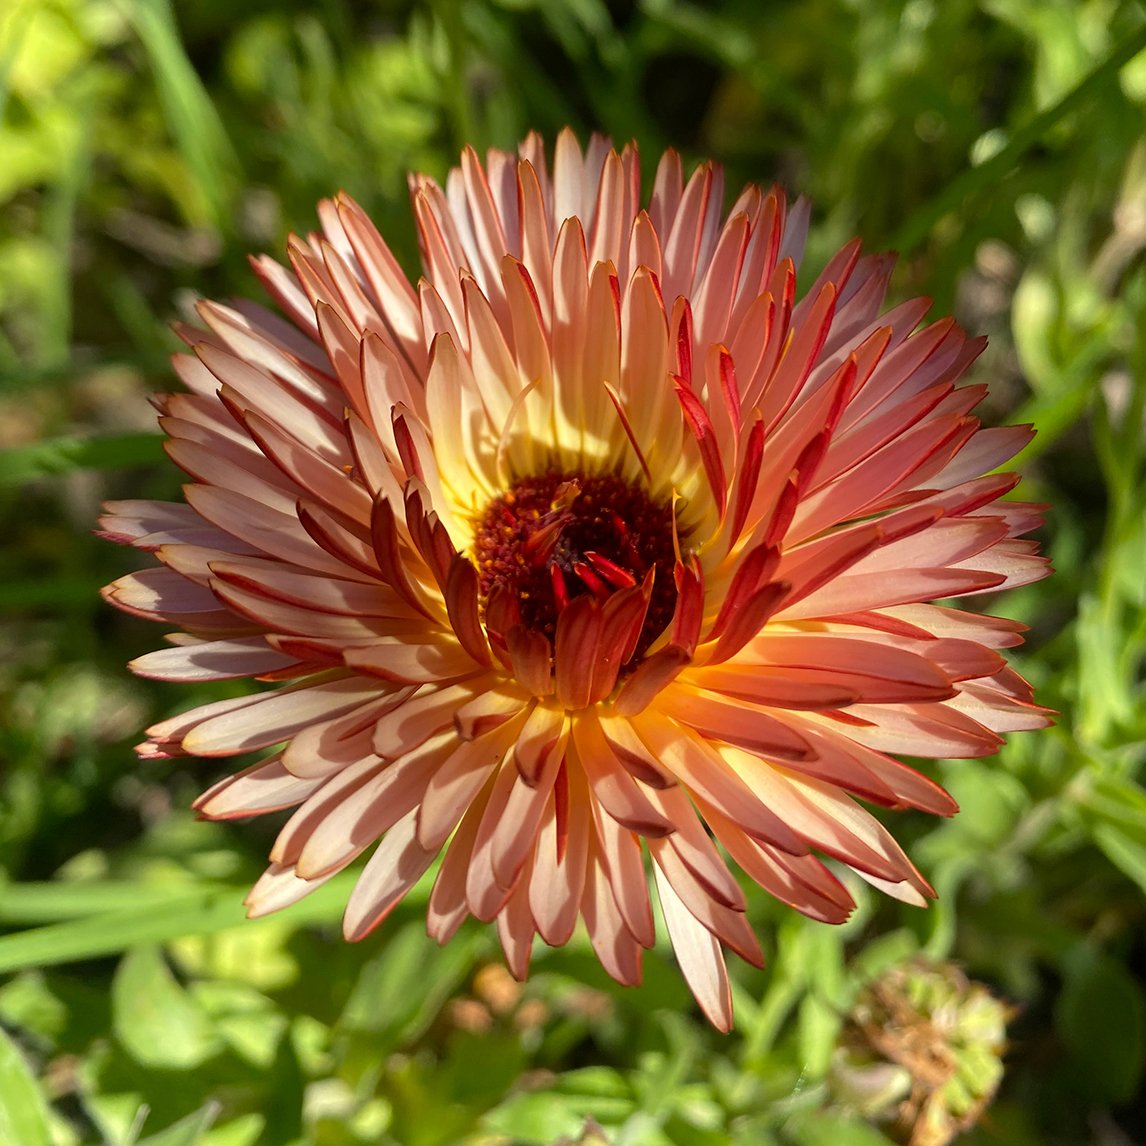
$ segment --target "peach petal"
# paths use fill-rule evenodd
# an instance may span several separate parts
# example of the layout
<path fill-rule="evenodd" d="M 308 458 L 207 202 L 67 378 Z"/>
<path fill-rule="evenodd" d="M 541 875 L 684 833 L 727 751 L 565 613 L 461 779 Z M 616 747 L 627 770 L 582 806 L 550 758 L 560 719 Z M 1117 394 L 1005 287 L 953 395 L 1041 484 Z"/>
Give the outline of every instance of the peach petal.
<path fill-rule="evenodd" d="M 272 633 L 321 638 L 349 644 L 370 642 L 378 638 L 409 634 L 415 637 L 421 627 L 418 621 L 375 616 L 338 615 L 274 598 L 275 585 L 254 583 L 259 591 L 250 591 L 244 586 L 216 577 L 211 583 L 211 590 L 218 599 L 237 614 Z"/>
<path fill-rule="evenodd" d="M 377 311 L 383 318 L 391 338 L 411 360 L 411 368 L 417 371 L 425 367 L 422 333 L 417 296 L 390 250 L 362 208 L 347 195 L 341 194 L 335 200 L 339 218 L 348 240 L 377 300 Z"/>
<path fill-rule="evenodd" d="M 558 764 L 563 757 L 569 734 L 569 722 L 562 707 L 548 704 L 537 704 L 530 711 L 514 746 L 513 752 L 515 765 L 524 782 L 531 787 L 538 786 L 551 763 Z"/>
<path fill-rule="evenodd" d="M 613 888 L 600 862 L 592 862 L 586 882 L 582 904 L 582 913 L 592 946 L 606 972 L 615 980 L 627 986 L 638 986 L 642 977 L 641 961 L 642 957 L 641 945 L 630 932 L 614 898 Z"/>
<path fill-rule="evenodd" d="M 198 797 L 192 806 L 204 818 L 218 820 L 252 816 L 295 806 L 309 797 L 321 781 L 299 779 L 288 772 L 277 755 L 233 775 L 224 778 Z"/>
<path fill-rule="evenodd" d="M 257 329 L 239 312 L 216 303 L 205 301 L 198 304 L 199 314 L 222 341 L 232 356 L 231 373 L 241 368 L 236 363 L 247 365 L 264 372 L 288 393 L 318 409 L 337 410 L 336 388 L 326 375 L 302 364 L 276 342 Z M 204 357 L 205 364 L 218 375 L 212 362 L 222 363 L 222 359 L 210 354 Z"/>
<path fill-rule="evenodd" d="M 317 720 L 332 717 L 357 706 L 377 693 L 369 681 L 354 676 L 316 683 L 305 682 L 299 686 L 257 696 L 241 707 L 212 716 L 196 724 L 183 737 L 184 750 L 196 755 L 211 756 L 229 755 L 268 746 L 288 739 L 297 731 Z"/>
<path fill-rule="evenodd" d="M 388 618 L 398 620 L 416 620 L 420 616 L 386 585 L 331 577 L 320 577 L 305 569 L 291 569 L 283 563 L 256 559 L 224 560 L 210 560 L 209 573 L 226 584 L 309 611 L 359 618 Z"/>
<path fill-rule="evenodd" d="M 726 749 L 723 754 L 733 768 L 758 797 L 779 813 L 809 843 L 846 863 L 853 868 L 891 881 L 914 880 L 922 890 L 927 886 L 882 826 L 833 785 L 795 775 L 788 770 L 766 764 L 737 749 Z"/>
<path fill-rule="evenodd" d="M 265 459 L 252 452 L 217 442 L 198 442 L 193 437 L 210 437 L 183 425 L 179 419 L 166 417 L 161 419 L 162 428 L 171 436 L 163 445 L 168 457 L 196 481 L 209 481 L 220 488 L 230 489 L 250 497 L 281 513 L 290 513 L 301 490 Z"/>
<path fill-rule="evenodd" d="M 343 933 L 348 942 L 361 940 L 380 924 L 429 867 L 437 852 L 421 848 L 416 836 L 417 811 L 413 810 L 388 831 L 363 870 L 348 901 L 343 922 Z"/>
<path fill-rule="evenodd" d="M 586 876 L 591 827 L 584 779 L 566 766 L 559 775 L 557 784 L 567 783 L 569 791 L 563 823 L 559 822 L 557 799 L 548 802 L 534 853 L 528 893 L 530 908 L 538 932 L 550 946 L 561 946 L 571 938 L 578 917 Z"/>
<path fill-rule="evenodd" d="M 739 699 L 735 700 L 679 680 L 658 699 L 658 710 L 711 738 L 733 743 L 763 755 L 788 760 L 806 759 L 814 755 L 814 750 L 806 738 L 785 719 Z M 704 674 L 697 673 L 698 680 L 704 680 Z"/>
<path fill-rule="evenodd" d="M 759 801 L 728 766 L 722 756 L 706 746 L 688 730 L 657 714 L 643 714 L 630 722 L 649 754 L 680 779 L 682 783 L 699 797 L 711 803 L 751 835 L 794 855 L 806 853 L 808 847 L 791 828 L 767 806 Z"/>
<path fill-rule="evenodd" d="M 270 858 L 277 863 L 294 867 L 313 833 L 322 823 L 327 815 L 349 799 L 383 768 L 384 764 L 375 756 L 368 754 L 345 764 L 331 776 L 320 778 L 323 782 L 294 812 L 280 830 L 270 851 Z"/>
<path fill-rule="evenodd" d="M 418 840 L 428 850 L 437 850 L 454 829 L 474 796 L 494 769 L 500 764 L 524 724 L 523 714 L 490 732 L 471 741 L 461 743 L 446 760 L 439 765 L 430 778 L 425 795 L 418 811 Z"/>
<path fill-rule="evenodd" d="M 854 908 L 854 902 L 844 886 L 813 856 L 791 857 L 753 839 L 712 808 L 704 806 L 704 815 L 719 841 L 745 872 L 771 895 L 812 918 L 824 923 L 839 923 L 844 921 Z"/>
<path fill-rule="evenodd" d="M 758 967 L 763 965 L 763 955 L 754 934 L 743 913 L 729 908 L 709 896 L 704 886 L 698 882 L 667 840 L 651 840 L 648 845 L 654 861 L 654 871 L 662 873 L 691 915 L 707 929 L 721 944 L 730 948 L 751 964 Z"/>
<path fill-rule="evenodd" d="M 263 554 L 305 568 L 337 577 L 361 578 L 357 571 L 320 548 L 307 534 L 296 517 L 272 510 L 249 497 L 227 490 L 206 485 L 184 487 L 187 500 L 207 521 L 249 546 L 254 546 Z"/>
<path fill-rule="evenodd" d="M 719 1031 L 726 1034 L 732 1027 L 732 1002 L 730 985 L 719 941 L 691 915 L 668 879 L 657 865 L 653 867 L 657 888 L 674 953 L 684 977 L 703 1012 Z"/>
<path fill-rule="evenodd" d="M 598 856 L 598 865 L 608 881 L 616 907 L 629 933 L 642 947 L 651 948 L 655 942 L 654 923 L 648 893 L 642 848 L 639 837 L 619 824 L 594 801 L 591 806 L 596 835 L 596 852 Z"/>
<path fill-rule="evenodd" d="M 672 850 L 690 874 L 704 890 L 704 895 L 737 912 L 742 912 L 747 908 L 743 893 L 709 838 L 689 798 L 680 787 L 651 792 L 650 799 L 675 825 L 675 832 L 668 837 L 665 847 L 648 845 L 654 856 L 662 854 L 666 847 Z"/>
<path fill-rule="evenodd" d="M 306 880 L 299 877 L 292 866 L 272 864 L 254 885 L 243 902 L 248 908 L 247 914 L 250 919 L 259 918 L 287 908 L 318 889 L 334 874 L 315 880 Z"/>
<path fill-rule="evenodd" d="M 514 855 L 509 863 L 502 862 L 498 868 L 509 879 L 499 879 L 493 867 L 494 838 L 499 824 L 507 817 L 510 797 L 523 786 L 516 769 L 504 763 L 495 772 L 489 784 L 489 796 L 475 839 L 466 874 L 466 902 L 469 912 L 482 922 L 490 922 L 497 916 L 514 890 L 521 865 L 529 848 L 523 848 L 519 856 Z M 525 833 L 530 846 L 534 842 L 531 834 Z"/>
<path fill-rule="evenodd" d="M 531 784 L 518 773 L 505 803 L 504 812 L 490 830 L 489 851 L 491 869 L 496 883 L 503 888 L 512 888 L 517 884 L 534 846 L 559 767 L 564 757 L 562 751 L 553 751 L 545 759 L 542 769 Z"/>
<path fill-rule="evenodd" d="M 427 910 L 427 934 L 441 945 L 447 943 L 469 915 L 465 897 L 466 871 L 472 851 L 472 845 L 485 803 L 479 795 L 447 847 L 444 858 L 433 886 Z"/>
<path fill-rule="evenodd" d="M 161 680 L 188 681 L 226 680 L 260 675 L 298 662 L 270 648 L 261 636 L 204 642 L 191 645 L 160 650 L 138 657 L 128 664 L 137 675 Z"/>
<path fill-rule="evenodd" d="M 409 683 L 429 683 L 462 677 L 479 671 L 480 667 L 465 650 L 448 640 L 418 643 L 404 637 L 381 637 L 367 645 L 347 648 L 345 658 L 348 666 L 390 681 Z"/>
<path fill-rule="evenodd" d="M 301 778 L 326 777 L 346 766 L 371 754 L 375 731 L 388 714 L 404 706 L 414 691 L 413 686 L 386 693 L 330 720 L 312 723 L 297 733 L 283 751 L 283 762 L 288 771 Z"/>
<path fill-rule="evenodd" d="M 331 870 L 339 870 L 397 824 L 404 817 L 416 811 L 424 796 L 431 771 L 446 759 L 453 747 L 447 738 L 430 742 L 375 771 L 360 787 L 345 795 L 325 812 L 309 833 L 295 861 L 298 874 L 304 878 L 316 878 Z"/>
<path fill-rule="evenodd" d="M 497 931 L 510 973 L 520 982 L 527 977 L 535 932 L 528 899 L 524 884 L 513 893 L 497 917 Z"/>
<path fill-rule="evenodd" d="M 990 755 L 998 751 L 1003 741 L 994 731 L 948 705 L 937 703 L 878 707 L 871 709 L 858 704 L 850 711 L 863 721 L 863 726 L 850 730 L 850 735 L 862 744 L 880 751 L 917 756 L 969 757 Z"/>
<path fill-rule="evenodd" d="M 673 821 L 660 813 L 615 756 L 591 708 L 572 719 L 572 747 L 575 753 L 575 763 L 583 770 L 595 802 L 620 825 L 646 837 L 667 835 L 675 829 Z"/>

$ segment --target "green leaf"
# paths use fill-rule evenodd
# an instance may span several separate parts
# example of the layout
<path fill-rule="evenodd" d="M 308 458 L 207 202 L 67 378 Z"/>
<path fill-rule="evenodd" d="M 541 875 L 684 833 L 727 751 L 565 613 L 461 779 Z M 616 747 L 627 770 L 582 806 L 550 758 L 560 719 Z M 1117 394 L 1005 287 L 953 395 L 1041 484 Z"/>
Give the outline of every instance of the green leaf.
<path fill-rule="evenodd" d="M 0 1143 L 24 1146 L 51 1146 L 48 1125 L 48 1106 L 37 1082 L 17 1046 L 0 1027 Z"/>
<path fill-rule="evenodd" d="M 622 1075 L 615 1068 L 603 1066 L 588 1066 L 579 1069 L 568 1071 L 561 1076 L 558 1087 L 562 1093 L 572 1096 L 580 1095 L 595 1098 L 631 1099 L 630 1088 Z"/>
<path fill-rule="evenodd" d="M 217 979 L 197 980 L 188 988 L 196 1002 L 202 1009 L 221 1038 L 232 1052 L 259 1071 L 264 1072 L 271 1068 L 288 1020 L 270 998 L 246 983 Z"/>
<path fill-rule="evenodd" d="M 76 606 L 92 607 L 100 603 L 99 591 L 106 578 L 83 577 L 49 577 L 36 580 L 13 580 L 0 584 L 0 608 L 9 610 L 60 609 Z"/>
<path fill-rule="evenodd" d="M 800 1003 L 798 1015 L 799 1043 L 802 1065 L 812 1079 L 819 1079 L 827 1072 L 846 1009 L 844 1004 L 849 992 L 843 966 L 843 939 L 840 931 L 811 925 L 801 919 L 803 968 L 808 978 L 809 991 Z"/>
<path fill-rule="evenodd" d="M 1012 330 L 1016 349 L 1026 377 L 1030 378 L 1032 386 L 1046 387 L 1050 380 L 1058 381 L 1059 370 L 1053 343 L 1054 328 L 1059 318 L 1060 300 L 1051 276 L 1046 270 L 1035 267 L 1026 272 L 1016 288 L 1012 304 Z"/>
<path fill-rule="evenodd" d="M 183 935 L 207 932 L 237 925 L 244 920 L 240 891 L 235 889 L 227 893 L 199 894 L 169 900 L 166 905 L 148 904 L 138 909 L 103 913 L 92 917 L 28 930 L 0 938 L 0 973 L 35 966 L 53 965 L 119 952 L 138 944 L 167 941 Z"/>
<path fill-rule="evenodd" d="M 163 461 L 162 435 L 138 432 L 119 435 L 91 438 L 63 437 L 0 451 L 0 485 L 16 484 L 86 468 L 106 469 L 158 463 Z"/>
<path fill-rule="evenodd" d="M 64 1001 L 51 989 L 44 975 L 37 971 L 30 971 L 15 977 L 0 987 L 0 1021 L 55 1043 L 68 1024 L 68 1008 Z"/>
<path fill-rule="evenodd" d="M 526 1055 L 521 1040 L 510 1032 L 483 1035 L 460 1030 L 452 1039 L 449 1056 L 438 1071 L 438 1084 L 454 1103 L 477 1110 L 493 1103 L 495 1097 L 510 1090 L 525 1065 Z M 480 1070 L 474 1070 L 479 1062 Z"/>
<path fill-rule="evenodd" d="M 1105 855 L 1125 874 L 1137 883 L 1142 890 L 1146 893 L 1146 845 L 1138 842 L 1115 825 L 1103 825 L 1094 829 L 1093 834 L 1095 842 Z"/>
<path fill-rule="evenodd" d="M 133 909 L 103 912 L 95 916 L 55 924 L 0 937 L 0 974 L 30 967 L 54 965 L 120 952 L 140 944 L 169 942 L 184 936 L 207 934 L 240 925 L 251 927 L 274 925 L 276 920 L 246 921 L 242 901 L 245 889 L 230 887 L 214 887 L 183 893 L 169 892 L 166 903 L 158 904 L 148 900 Z M 338 877 L 280 916 L 297 924 L 338 919 L 357 873 L 350 872 Z"/>
<path fill-rule="evenodd" d="M 820 1079 L 827 1072 L 843 1021 L 840 1011 L 834 1004 L 816 993 L 811 992 L 800 1002 L 798 1023 L 800 1055 L 811 1078 Z"/>
<path fill-rule="evenodd" d="M 1097 775 L 1079 802 L 1079 809 L 1091 825 L 1109 825 L 1116 828 L 1135 843 L 1146 847 L 1146 790 L 1131 779 L 1115 775 Z"/>
<path fill-rule="evenodd" d="M 698 1124 L 685 1116 L 700 1113 L 700 1104 L 694 1104 L 690 1110 L 687 1103 L 681 1103 L 686 1109 L 681 1113 L 675 1113 L 666 1120 L 661 1131 L 661 1137 L 667 1146 L 729 1146 L 729 1135 L 722 1117 L 718 1120 L 711 1118 L 714 1124 Z M 713 1116 L 719 1109 L 715 1103 L 711 1103 Z M 635 1119 L 631 1119 L 626 1124 L 626 1131 L 632 1125 Z M 755 1139 L 754 1146 L 761 1146 Z M 703 1116 L 709 1118 L 707 1110 Z"/>
<path fill-rule="evenodd" d="M 457 938 L 442 950 L 426 935 L 423 922 L 412 922 L 388 937 L 384 952 L 364 965 L 339 1022 L 340 1028 L 373 1033 L 380 1046 L 403 1045 L 413 1041 L 436 1017 L 447 1000 L 472 971 L 476 957 L 487 945 L 487 938 L 477 931 Z"/>
<path fill-rule="evenodd" d="M 305 1090 L 305 1080 L 290 1029 L 286 1029 L 280 1038 L 268 1082 L 269 1098 L 264 1112 L 266 1121 L 263 1131 L 264 1140 L 268 1142 L 285 1143 L 292 1142 L 303 1134 L 303 1101 Z"/>
<path fill-rule="evenodd" d="M 851 961 L 850 969 L 854 978 L 859 982 L 869 982 L 914 955 L 920 946 L 915 934 L 905 927 L 875 938 L 866 944 Z"/>
<path fill-rule="evenodd" d="M 201 1108 L 163 1130 L 138 1141 L 135 1146 L 197 1146 L 202 1140 L 217 1118 L 220 1110 L 220 1104 L 216 1102 L 209 1102 Z"/>
<path fill-rule="evenodd" d="M 888 1138 L 864 1122 L 841 1115 L 818 1112 L 795 1113 L 785 1125 L 786 1139 L 797 1146 L 888 1146 Z"/>
<path fill-rule="evenodd" d="M 157 947 L 144 945 L 129 952 L 120 963 L 112 984 L 113 1026 L 120 1043 L 139 1062 L 147 1066 L 170 1069 L 187 1069 L 199 1065 L 217 1051 L 218 1041 L 204 1013 L 177 981 Z"/>
<path fill-rule="evenodd" d="M 496 1134 L 505 1135 L 522 1144 L 549 1144 L 564 1137 L 575 1142 L 584 1127 L 586 1118 L 590 1117 L 607 1126 L 619 1124 L 630 1116 L 633 1109 L 632 1098 L 618 1095 L 601 1095 L 589 1093 L 567 1093 L 552 1091 L 514 1094 L 506 1102 L 492 1110 L 482 1120 L 483 1129 Z"/>
<path fill-rule="evenodd" d="M 1129 778 L 1113 775 L 1097 775 L 1078 800 L 1076 807 L 1097 845 L 1112 862 L 1146 891 L 1146 790 Z"/>
<path fill-rule="evenodd" d="M 226 223 L 239 180 L 240 165 L 223 123 L 184 48 L 169 0 L 133 0 L 125 9 L 148 56 L 167 123 L 191 176 L 188 202 L 183 205 L 192 210 L 192 223 L 212 223 L 222 229 Z"/>
<path fill-rule="evenodd" d="M 641 1109 L 649 1115 L 658 1115 L 667 1105 L 680 1100 L 693 1064 L 703 1052 L 702 1041 L 697 1027 L 683 1016 L 672 1012 L 663 1012 L 657 1017 L 665 1032 L 668 1053 L 655 1052 L 643 1056 L 640 1072 L 633 1077 L 633 1087 L 637 1092 Z"/>
<path fill-rule="evenodd" d="M 1065 984 L 1056 1008 L 1056 1022 L 1081 1080 L 1081 1089 L 1106 1101 L 1118 1103 L 1128 1101 L 1136 1092 L 1146 1057 L 1146 1000 L 1141 986 L 1118 961 L 1084 941 L 1075 946 L 1064 959 Z"/>
<path fill-rule="evenodd" d="M 1021 781 L 992 764 L 971 760 L 961 762 L 944 777 L 945 786 L 960 806 L 959 816 L 945 827 L 950 835 L 959 839 L 958 850 L 965 855 L 973 847 L 1001 847 L 1010 839 L 1015 825 L 1029 804 L 1031 797 Z"/>
<path fill-rule="evenodd" d="M 145 907 L 150 910 L 170 902 L 173 894 L 169 887 L 151 887 L 127 880 L 76 881 L 32 881 L 8 884 L 0 882 L 0 922 L 23 925 L 56 922 L 133 908 Z"/>

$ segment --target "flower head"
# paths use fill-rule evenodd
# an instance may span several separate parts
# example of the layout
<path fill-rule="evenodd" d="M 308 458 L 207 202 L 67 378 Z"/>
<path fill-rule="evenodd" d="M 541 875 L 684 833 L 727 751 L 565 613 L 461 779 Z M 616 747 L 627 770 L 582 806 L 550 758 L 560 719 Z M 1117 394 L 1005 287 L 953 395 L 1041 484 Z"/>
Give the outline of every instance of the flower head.
<path fill-rule="evenodd" d="M 1018 643 L 1020 625 L 924 602 L 1030 582 L 1046 571 L 1024 534 L 1039 520 L 1034 506 L 998 500 L 1017 479 L 992 472 L 1028 441 L 1027 428 L 982 429 L 971 413 L 985 388 L 957 382 L 984 345 L 946 319 L 917 330 L 929 304 L 915 299 L 880 314 L 893 258 L 844 247 L 801 300 L 794 285 L 807 223 L 807 205 L 749 186 L 726 214 L 721 169 L 705 164 L 686 181 L 675 152 L 661 159 L 648 207 L 643 209 L 636 152 L 595 137 L 584 151 L 564 132 L 550 169 L 537 136 L 513 154 L 466 152 L 443 188 L 421 175 L 411 183 L 425 276 L 413 286 L 364 212 L 345 195 L 320 205 L 321 233 L 289 242 L 290 270 L 264 257 L 253 264 L 281 314 L 249 302 L 200 304 L 205 329 L 180 329 L 192 352 L 175 360 L 187 392 L 158 399 L 169 455 L 191 476 L 185 503 L 110 503 L 102 525 L 110 536 L 155 553 L 161 566 L 122 578 L 105 591 L 113 604 L 177 627 L 171 646 L 132 663 L 142 676 L 191 681 L 254 677 L 279 687 L 202 707 L 152 727 L 142 755 L 221 757 L 276 746 L 267 759 L 213 786 L 195 805 L 208 818 L 238 817 L 294 808 L 248 901 L 253 915 L 292 904 L 374 846 L 345 909 L 346 937 L 366 936 L 441 855 L 428 910 L 429 933 L 444 943 L 469 914 L 496 924 L 510 970 L 524 978 L 535 936 L 559 946 L 582 919 L 603 966 L 619 982 L 636 984 L 655 931 L 646 871 L 650 868 L 679 965 L 706 1015 L 723 1030 L 732 1022 L 722 945 L 757 963 L 762 957 L 727 857 L 770 893 L 817 920 L 841 922 L 854 901 L 819 856 L 832 857 L 887 893 L 920 905 L 933 891 L 882 826 L 853 799 L 950 816 L 957 807 L 939 786 L 889 755 L 972 756 L 995 752 L 1002 732 L 1044 725 L 1044 712 L 996 650 Z"/>

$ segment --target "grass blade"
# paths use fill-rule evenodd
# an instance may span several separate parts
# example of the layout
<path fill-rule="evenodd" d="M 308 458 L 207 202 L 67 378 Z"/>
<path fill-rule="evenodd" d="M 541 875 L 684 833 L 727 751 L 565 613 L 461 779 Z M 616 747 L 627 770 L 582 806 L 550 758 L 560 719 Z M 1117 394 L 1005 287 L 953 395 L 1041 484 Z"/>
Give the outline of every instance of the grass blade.
<path fill-rule="evenodd" d="M 240 925 L 257 927 L 262 921 L 247 922 L 242 902 L 247 888 L 218 886 L 189 892 L 169 891 L 165 902 L 157 903 L 149 896 L 129 909 L 114 910 L 11 934 L 0 937 L 0 974 L 36 967 L 56 965 L 114 954 L 140 944 L 161 944 L 186 936 L 213 933 Z M 333 880 L 290 910 L 289 917 L 295 924 L 336 921 L 341 915 L 356 872 Z M 8 897 L 16 888 L 5 890 Z"/>
<path fill-rule="evenodd" d="M 977 166 L 968 168 L 911 216 L 888 245 L 902 254 L 911 253 L 923 242 L 939 220 L 984 192 L 997 188 L 998 184 L 1018 163 L 1024 155 L 1062 120 L 1091 99 L 1099 88 L 1115 79 L 1119 70 L 1146 47 L 1146 24 L 1120 42 L 1105 59 L 1054 105 L 1050 106 L 1016 131 L 1001 150 Z"/>
<path fill-rule="evenodd" d="M 21 484 L 34 479 L 53 476 L 84 468 L 109 469 L 158 463 L 163 461 L 162 436 L 154 433 L 136 432 L 119 435 L 89 438 L 78 437 L 61 437 L 10 449 L 0 452 L 0 486 Z"/>

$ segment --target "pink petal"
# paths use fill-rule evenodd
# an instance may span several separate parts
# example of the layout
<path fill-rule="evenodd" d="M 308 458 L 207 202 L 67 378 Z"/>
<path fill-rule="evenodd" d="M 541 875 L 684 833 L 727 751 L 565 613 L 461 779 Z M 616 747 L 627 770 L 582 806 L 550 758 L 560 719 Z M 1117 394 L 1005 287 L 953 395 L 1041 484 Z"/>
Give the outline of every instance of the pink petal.
<path fill-rule="evenodd" d="M 244 901 L 248 908 L 248 918 L 255 919 L 285 909 L 320 888 L 331 876 L 315 880 L 305 880 L 297 876 L 293 867 L 272 864 L 254 885 Z"/>
<path fill-rule="evenodd" d="M 252 816 L 295 806 L 309 797 L 321 781 L 299 779 L 285 770 L 279 757 L 275 756 L 234 775 L 224 778 L 198 797 L 192 806 L 205 818 L 218 820 Z"/>
<path fill-rule="evenodd" d="M 205 642 L 155 651 L 130 661 L 129 667 L 139 675 L 162 680 L 195 681 L 222 680 L 256 676 L 298 663 L 292 659 L 268 647 L 260 636 Z"/>
<path fill-rule="evenodd" d="M 208 718 L 197 724 L 182 738 L 184 750 L 194 755 L 222 756 L 264 747 L 289 739 L 295 732 L 318 720 L 333 717 L 377 696 L 378 686 L 367 678 L 350 676 L 334 680 L 285 688 L 252 699 L 242 707 Z"/>
<path fill-rule="evenodd" d="M 565 823 L 559 823 L 556 799 L 548 803 L 537 842 L 529 885 L 529 902 L 538 933 L 550 946 L 561 946 L 571 938 L 580 909 L 586 877 L 590 832 L 587 792 L 584 781 L 574 770 L 565 767 L 556 781 L 560 787 L 562 775 L 569 787 Z"/>
<path fill-rule="evenodd" d="M 417 811 L 411 811 L 389 831 L 367 863 L 350 896 L 344 916 L 343 927 L 344 936 L 350 941 L 361 940 L 380 924 L 429 867 L 437 852 L 422 849 L 416 838 Z"/>
<path fill-rule="evenodd" d="M 691 915 L 659 867 L 654 866 L 657 887 L 672 945 L 682 973 L 701 1009 L 709 1020 L 722 1034 L 730 1031 L 732 1024 L 732 1002 L 730 985 L 719 943 L 708 930 Z"/>
<path fill-rule="evenodd" d="M 524 716 L 520 716 L 472 741 L 461 743 L 453 752 L 431 775 L 418 815 L 418 839 L 427 850 L 437 850 L 456 826 L 472 799 L 481 788 L 490 774 L 502 761 L 524 723 Z"/>
<path fill-rule="evenodd" d="M 641 981 L 641 946 L 629 931 L 613 897 L 613 890 L 600 862 L 591 862 L 582 903 L 582 912 L 591 943 L 603 967 L 612 978 L 627 986 L 637 986 Z"/>
<path fill-rule="evenodd" d="M 652 712 L 642 714 L 630 722 L 652 757 L 675 775 L 699 798 L 711 803 L 752 836 L 779 847 L 790 854 L 803 854 L 808 848 L 786 822 L 755 796 L 728 766 L 723 758 L 686 729 Z"/>

